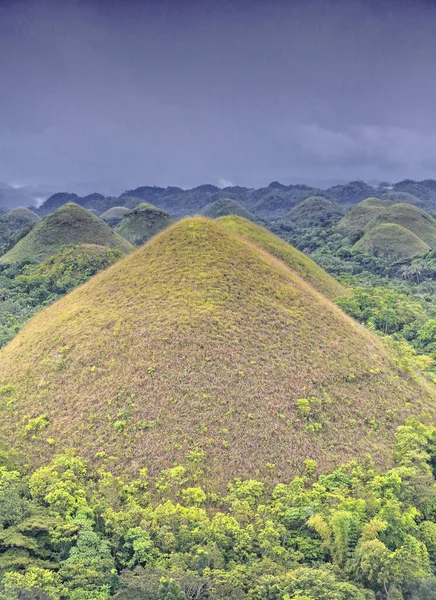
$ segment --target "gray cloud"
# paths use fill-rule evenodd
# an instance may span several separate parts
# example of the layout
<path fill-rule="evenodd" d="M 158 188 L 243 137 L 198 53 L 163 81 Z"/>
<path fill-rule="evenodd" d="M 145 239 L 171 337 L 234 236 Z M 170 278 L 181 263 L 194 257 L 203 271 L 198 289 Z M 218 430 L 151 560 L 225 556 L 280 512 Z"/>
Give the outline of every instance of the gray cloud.
<path fill-rule="evenodd" d="M 37 1 L 0 3 L 0 180 L 73 185 L 85 181 L 101 182 L 117 190 L 142 184 L 191 186 L 205 182 L 260 186 L 272 180 L 316 182 L 321 179 L 392 179 L 436 176 L 436 129 L 433 105 L 436 91 L 435 42 L 436 10 L 433 3 L 335 1 L 289 2 L 282 1 L 200 2 L 55 2 Z"/>

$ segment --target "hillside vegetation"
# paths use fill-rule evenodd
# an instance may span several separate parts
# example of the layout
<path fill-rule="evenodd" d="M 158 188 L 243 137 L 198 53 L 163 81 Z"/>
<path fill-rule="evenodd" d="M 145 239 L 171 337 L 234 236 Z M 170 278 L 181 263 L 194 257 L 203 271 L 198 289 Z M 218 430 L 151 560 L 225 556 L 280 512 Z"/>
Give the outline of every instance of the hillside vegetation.
<path fill-rule="evenodd" d="M 134 245 L 140 245 L 159 232 L 171 224 L 173 220 L 167 212 L 146 203 L 141 203 L 126 214 L 115 230 L 118 234 Z"/>
<path fill-rule="evenodd" d="M 83 208 L 73 203 L 68 203 L 46 217 L 10 250 L 0 258 L 0 264 L 9 264 L 27 261 L 32 262 L 41 262 L 58 251 L 62 246 L 82 243 L 99 245 L 117 249 L 124 253 L 128 252 L 133 248 L 126 240 L 112 231 L 106 223 Z"/>
<path fill-rule="evenodd" d="M 220 223 L 230 230 L 242 236 L 282 261 L 289 267 L 299 274 L 303 279 L 328 298 L 332 299 L 338 296 L 345 295 L 347 292 L 343 286 L 303 253 L 294 248 L 264 228 L 239 217 L 226 217 L 219 219 Z"/>
<path fill-rule="evenodd" d="M 33 264 L 23 266 L 12 264 L 0 265 L 0 296 L 2 300 L 0 304 L 0 347 L 4 346 L 20 329 L 24 322 L 36 312 L 51 303 L 62 295 L 70 291 L 96 273 L 112 264 L 124 254 L 119 250 L 92 244 L 80 244 L 72 246 L 65 246 L 45 261 L 37 265 Z"/>
<path fill-rule="evenodd" d="M 207 205 L 202 211 L 203 216 L 214 219 L 217 218 L 230 215 L 235 215 L 253 221 L 257 219 L 252 213 L 237 202 L 228 198 L 224 198 Z"/>
<path fill-rule="evenodd" d="M 235 477 L 258 477 L 266 481 L 284 481 L 301 470 L 304 459 L 316 460 L 322 470 L 343 461 L 371 454 L 378 464 L 390 464 L 394 429 L 409 415 L 426 410 L 435 418 L 434 394 L 391 358 L 383 343 L 319 294 L 283 263 L 215 221 L 198 218 L 182 220 L 31 319 L 0 355 L 1 408 L 0 439 L 4 447 L 25 455 L 26 463 L 40 464 L 53 453 L 74 445 L 95 464 L 109 464 L 125 474 L 146 466 L 152 475 L 199 453 L 205 453 L 200 480 L 209 488 L 219 488 Z"/>

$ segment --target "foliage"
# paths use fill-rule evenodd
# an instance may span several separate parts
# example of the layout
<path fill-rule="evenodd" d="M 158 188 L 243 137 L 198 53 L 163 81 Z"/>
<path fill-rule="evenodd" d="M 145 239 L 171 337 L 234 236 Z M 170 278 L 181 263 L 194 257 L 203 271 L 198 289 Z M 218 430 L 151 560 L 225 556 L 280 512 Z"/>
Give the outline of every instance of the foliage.
<path fill-rule="evenodd" d="M 397 430 L 396 466 L 386 471 L 376 469 L 373 464 L 351 462 L 315 479 L 302 476 L 270 488 L 255 480 L 234 480 L 224 495 L 208 494 L 193 482 L 195 476 L 180 465 L 152 480 L 139 473 L 136 478 L 124 479 L 104 469 L 94 470 L 74 452 L 56 456 L 53 462 L 29 474 L 3 467 L 0 471 L 1 544 L 0 549 L 0 599 L 38 598 L 42 600 L 146 600 L 303 600 L 379 600 L 431 598 L 436 574 L 436 427 L 413 418 Z M 171 481 L 170 487 L 158 482 Z M 192 504 L 191 497 L 202 499 Z"/>
<path fill-rule="evenodd" d="M 96 273 L 112 264 L 123 255 L 119 250 L 93 244 L 81 244 L 61 248 L 57 253 L 39 265 L 23 263 L 12 265 L 0 265 L 0 296 L 2 300 L 0 304 L 0 347 L 6 344 L 19 330 L 24 322 L 36 312 L 48 305 L 61 296 L 67 293 Z"/>

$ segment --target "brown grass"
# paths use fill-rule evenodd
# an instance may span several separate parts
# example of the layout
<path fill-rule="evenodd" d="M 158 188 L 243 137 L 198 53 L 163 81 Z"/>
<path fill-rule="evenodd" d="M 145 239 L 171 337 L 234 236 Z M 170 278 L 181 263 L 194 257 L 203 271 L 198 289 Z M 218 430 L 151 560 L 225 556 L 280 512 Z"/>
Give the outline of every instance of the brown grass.
<path fill-rule="evenodd" d="M 31 320 L 0 355 L 1 440 L 4 446 L 20 450 L 32 465 L 45 461 L 53 453 L 74 445 L 87 457 L 132 472 L 147 465 L 152 473 L 182 461 L 189 450 L 202 449 L 205 453 L 205 479 L 209 488 L 216 488 L 236 476 L 263 478 L 270 481 L 285 480 L 302 469 L 302 460 L 313 457 L 323 469 L 370 452 L 379 464 L 389 461 L 394 429 L 407 415 L 425 409 L 435 413 L 433 394 L 408 374 L 400 372 L 382 343 L 313 289 L 284 264 L 213 221 L 195 217 L 177 223 Z M 33 436 L 23 430 L 23 422 L 42 414 L 49 415 L 49 427 Z M 311 414 L 303 415 L 296 402 L 303 397 L 309 399 Z"/>

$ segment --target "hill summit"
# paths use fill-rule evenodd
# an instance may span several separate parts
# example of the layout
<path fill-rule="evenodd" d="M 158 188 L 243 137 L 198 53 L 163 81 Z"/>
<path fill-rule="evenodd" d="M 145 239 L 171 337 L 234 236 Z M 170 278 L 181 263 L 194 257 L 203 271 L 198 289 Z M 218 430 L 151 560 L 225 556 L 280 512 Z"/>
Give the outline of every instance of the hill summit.
<path fill-rule="evenodd" d="M 147 203 L 141 203 L 126 214 L 115 229 L 115 231 L 131 243 L 135 245 L 140 245 L 154 235 L 159 232 L 172 223 L 172 219 L 168 212 Z"/>
<path fill-rule="evenodd" d="M 39 464 L 52 454 L 72 445 L 80 448 L 80 453 L 101 464 L 107 461 L 125 471 L 148 467 L 151 473 L 203 455 L 201 467 L 209 487 L 220 487 L 236 476 L 257 476 L 269 481 L 286 480 L 301 469 L 305 458 L 318 461 L 320 469 L 371 453 L 379 464 L 388 461 L 395 427 L 409 414 L 427 410 L 435 414 L 434 403 L 424 384 L 401 372 L 389 355 L 381 341 L 331 304 L 283 263 L 218 223 L 201 218 L 190 218 L 177 223 L 31 319 L 0 355 L 1 443 L 22 453 L 28 463 Z"/>
<path fill-rule="evenodd" d="M 13 242 L 20 234 L 22 235 L 41 221 L 41 218 L 31 210 L 25 207 L 17 207 L 0 217 L 0 244 L 7 244 Z"/>
<path fill-rule="evenodd" d="M 130 251 L 132 247 L 126 240 L 114 233 L 106 223 L 85 209 L 72 202 L 64 205 L 46 217 L 8 252 L 0 258 L 0 263 L 14 263 L 27 260 L 40 262 L 54 254 L 63 246 L 84 243 L 105 246 L 118 249 L 125 253 Z"/>
<path fill-rule="evenodd" d="M 228 198 L 224 198 L 216 201 L 205 206 L 202 212 L 203 216 L 210 218 L 217 218 L 230 215 L 236 215 L 255 222 L 257 219 L 254 214 L 253 214 L 243 206 L 234 200 Z"/>

